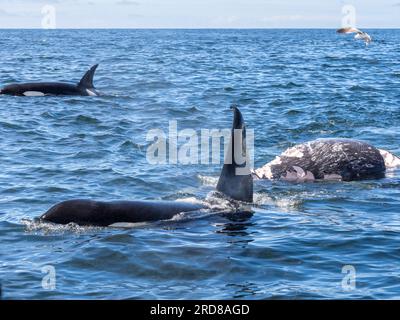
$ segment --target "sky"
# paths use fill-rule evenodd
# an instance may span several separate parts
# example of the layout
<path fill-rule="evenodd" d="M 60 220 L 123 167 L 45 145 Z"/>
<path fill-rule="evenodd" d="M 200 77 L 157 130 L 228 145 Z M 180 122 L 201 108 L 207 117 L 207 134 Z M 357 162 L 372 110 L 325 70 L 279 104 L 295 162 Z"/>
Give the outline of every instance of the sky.
<path fill-rule="evenodd" d="M 88 0 L 0 0 L 0 28 L 154 28 L 338 28 L 343 24 L 343 20 L 348 13 L 341 11 L 349 5 L 355 9 L 354 24 L 360 28 L 400 28 L 400 0 L 260 0 Z"/>

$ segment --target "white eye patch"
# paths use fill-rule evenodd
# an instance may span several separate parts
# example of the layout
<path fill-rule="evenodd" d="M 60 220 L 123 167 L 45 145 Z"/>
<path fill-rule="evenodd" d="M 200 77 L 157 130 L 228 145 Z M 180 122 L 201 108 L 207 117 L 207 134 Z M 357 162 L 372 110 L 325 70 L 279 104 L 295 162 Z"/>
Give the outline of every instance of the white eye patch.
<path fill-rule="evenodd" d="M 45 94 L 43 92 L 35 91 L 27 91 L 22 94 L 25 96 L 44 96 Z"/>
<path fill-rule="evenodd" d="M 89 96 L 97 96 L 96 92 L 92 91 L 88 89 L 86 89 L 86 93 L 87 92 Z"/>

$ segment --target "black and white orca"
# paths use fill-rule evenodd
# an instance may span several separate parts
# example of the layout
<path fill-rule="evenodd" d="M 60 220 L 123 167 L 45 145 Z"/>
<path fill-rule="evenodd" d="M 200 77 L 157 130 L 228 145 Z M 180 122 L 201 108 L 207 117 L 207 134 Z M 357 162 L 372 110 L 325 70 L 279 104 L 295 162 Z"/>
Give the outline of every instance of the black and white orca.
<path fill-rule="evenodd" d="M 96 64 L 87 71 L 78 84 L 63 83 L 57 82 L 45 82 L 13 84 L 8 85 L 0 89 L 0 94 L 4 94 L 18 96 L 34 96 L 57 95 L 68 95 L 91 96 L 96 96 L 100 94 L 95 88 L 93 84 L 93 80 L 94 74 L 99 64 Z"/>
<path fill-rule="evenodd" d="M 80 225 L 105 226 L 121 223 L 132 223 L 164 220 L 168 220 L 181 213 L 193 212 L 209 208 L 201 204 L 194 204 L 186 202 L 170 201 L 127 201 L 107 202 L 88 200 L 79 200 L 73 200 L 65 201 L 55 205 L 39 218 L 39 220 L 60 224 L 65 224 L 74 223 Z M 247 167 L 248 161 L 247 156 L 245 123 L 241 113 L 238 108 L 232 107 L 234 113 L 231 138 L 230 147 L 225 156 L 225 161 L 222 169 L 217 187 L 217 191 L 228 198 L 236 201 L 247 202 L 253 202 L 253 179 L 250 171 Z M 235 155 L 235 150 L 241 150 L 242 158 L 242 163 L 237 163 Z M 238 129 L 241 135 L 234 134 Z M 234 138 L 238 136 L 242 137 L 239 140 Z"/>
<path fill-rule="evenodd" d="M 379 149 L 365 142 L 349 139 L 319 139 L 312 141 L 296 145 L 288 149 L 283 153 L 272 161 L 260 168 L 253 171 L 254 178 L 263 179 L 272 179 L 300 182 L 319 180 L 329 180 L 350 181 L 366 179 L 375 179 L 384 177 L 387 169 L 400 166 L 400 158 L 387 151 Z"/>

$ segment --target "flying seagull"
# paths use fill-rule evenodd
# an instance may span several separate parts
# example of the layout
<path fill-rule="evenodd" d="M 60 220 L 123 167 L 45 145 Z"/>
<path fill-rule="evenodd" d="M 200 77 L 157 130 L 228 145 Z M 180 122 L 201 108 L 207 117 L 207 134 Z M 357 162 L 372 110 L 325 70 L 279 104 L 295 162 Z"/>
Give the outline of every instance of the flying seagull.
<path fill-rule="evenodd" d="M 337 33 L 341 33 L 345 34 L 352 33 L 356 33 L 355 38 L 356 39 L 365 41 L 365 44 L 368 45 L 372 40 L 371 36 L 365 32 L 353 27 L 345 27 L 347 28 L 342 28 L 337 30 Z"/>

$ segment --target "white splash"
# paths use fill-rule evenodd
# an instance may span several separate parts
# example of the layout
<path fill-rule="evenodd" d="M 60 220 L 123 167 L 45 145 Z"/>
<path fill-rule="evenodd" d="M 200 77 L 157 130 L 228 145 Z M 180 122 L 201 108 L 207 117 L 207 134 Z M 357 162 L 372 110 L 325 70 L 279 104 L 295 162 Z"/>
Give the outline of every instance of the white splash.
<path fill-rule="evenodd" d="M 254 203 L 257 205 L 261 205 L 265 206 L 266 205 L 277 207 L 281 209 L 283 211 L 288 211 L 288 212 L 298 207 L 302 204 L 302 200 L 294 197 L 288 196 L 287 196 L 280 198 L 273 198 L 268 195 L 269 194 L 263 193 L 255 193 L 254 196 Z"/>
<path fill-rule="evenodd" d="M 199 180 L 201 181 L 203 185 L 207 186 L 216 187 L 219 179 L 218 177 L 208 176 L 198 175 Z"/>
<path fill-rule="evenodd" d="M 177 199 L 174 201 L 179 202 L 183 202 L 187 203 L 203 205 L 205 204 L 204 201 L 198 199 L 194 197 L 190 197 L 186 198 L 183 198 Z"/>
<path fill-rule="evenodd" d="M 69 232 L 76 233 L 85 233 L 93 231 L 97 231 L 103 229 L 103 227 L 91 226 L 80 226 L 74 223 L 70 223 L 65 225 L 51 223 L 42 221 L 27 219 L 22 219 L 21 222 L 26 228 L 27 232 L 43 232 L 44 234 L 61 233 Z"/>

